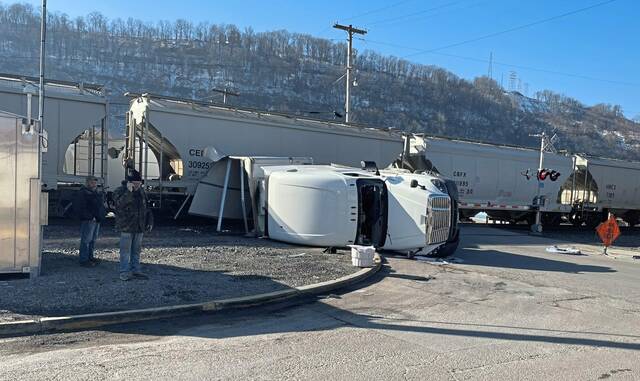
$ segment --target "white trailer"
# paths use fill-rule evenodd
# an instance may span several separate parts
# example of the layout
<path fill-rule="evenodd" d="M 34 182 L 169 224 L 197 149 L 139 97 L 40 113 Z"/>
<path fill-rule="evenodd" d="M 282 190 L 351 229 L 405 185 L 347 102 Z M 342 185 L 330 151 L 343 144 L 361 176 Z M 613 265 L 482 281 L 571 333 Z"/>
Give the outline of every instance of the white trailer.
<path fill-rule="evenodd" d="M 357 165 L 363 160 L 373 161 L 382 166 L 388 165 L 402 152 L 403 144 L 402 134 L 394 131 L 311 119 L 265 111 L 196 102 L 189 100 L 144 94 L 133 98 L 126 118 L 127 128 L 127 165 L 137 169 L 142 174 L 154 204 L 158 207 L 171 210 L 174 214 L 183 209 L 188 198 L 195 194 L 202 179 L 206 177 L 217 161 L 224 157 L 235 156 L 311 157 L 316 164 L 328 164 Z M 151 177 L 148 168 L 153 159 L 160 164 L 159 177 Z M 208 179 L 209 189 L 220 189 L 223 184 Z M 139 149 L 145 141 L 148 148 Z"/>
<path fill-rule="evenodd" d="M 52 80 L 46 80 L 45 87 L 44 118 L 45 122 L 47 152 L 42 154 L 42 190 L 51 192 L 51 215 L 64 215 L 69 211 L 71 191 L 84 182 L 86 175 L 97 176 L 101 185 L 106 183 L 107 161 L 106 149 L 108 142 L 108 106 L 103 86 Z M 37 120 L 38 112 L 38 78 L 0 73 L 0 109 L 19 115 L 30 115 Z"/>

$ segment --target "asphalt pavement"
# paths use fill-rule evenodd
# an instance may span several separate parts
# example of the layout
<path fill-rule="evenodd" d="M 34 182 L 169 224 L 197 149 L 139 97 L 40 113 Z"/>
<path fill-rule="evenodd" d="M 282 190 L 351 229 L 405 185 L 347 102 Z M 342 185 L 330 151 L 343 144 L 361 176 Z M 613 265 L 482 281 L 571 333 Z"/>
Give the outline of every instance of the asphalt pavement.
<path fill-rule="evenodd" d="M 640 263 L 597 255 L 578 256 L 547 253 L 545 247 L 566 242 L 486 227 L 465 226 L 462 233 L 463 241 L 455 259 L 447 262 L 419 261 L 390 256 L 383 270 L 360 287 L 295 306 L 272 306 L 242 313 L 217 314 L 110 327 L 103 330 L 0 339 L 0 380 L 65 379 L 170 379 L 183 380 L 223 379 L 400 380 L 558 380 L 640 380 Z"/>

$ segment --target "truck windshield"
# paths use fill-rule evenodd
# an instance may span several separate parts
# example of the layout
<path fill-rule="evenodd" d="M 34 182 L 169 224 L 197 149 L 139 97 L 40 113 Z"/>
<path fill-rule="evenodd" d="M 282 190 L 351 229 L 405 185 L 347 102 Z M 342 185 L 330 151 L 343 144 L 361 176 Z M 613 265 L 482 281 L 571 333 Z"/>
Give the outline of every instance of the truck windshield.
<path fill-rule="evenodd" d="M 387 233 L 387 220 L 388 216 L 387 209 L 387 192 L 386 187 L 383 181 L 378 179 L 360 179 L 357 181 L 358 195 L 358 231 L 356 243 L 360 245 L 371 245 L 375 247 L 380 247 L 384 245 Z"/>

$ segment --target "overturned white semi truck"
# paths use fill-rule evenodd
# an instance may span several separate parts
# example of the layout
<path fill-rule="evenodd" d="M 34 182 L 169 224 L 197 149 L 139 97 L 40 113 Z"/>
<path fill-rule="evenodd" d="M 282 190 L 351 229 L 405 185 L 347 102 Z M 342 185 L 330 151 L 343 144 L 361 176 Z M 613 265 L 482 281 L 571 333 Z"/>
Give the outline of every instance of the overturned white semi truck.
<path fill-rule="evenodd" d="M 337 166 L 291 165 L 285 166 L 264 167 L 264 190 L 267 194 L 259 199 L 258 208 L 265 211 L 264 216 L 264 234 L 272 239 L 306 245 L 333 247 L 342 247 L 350 245 L 370 245 L 379 249 L 413 254 L 418 252 L 428 254 L 450 255 L 456 250 L 459 239 L 458 235 L 455 185 L 438 176 L 426 174 L 415 174 L 401 170 L 378 170 L 374 167 L 356 168 Z"/>
<path fill-rule="evenodd" d="M 401 169 L 378 170 L 373 162 L 361 168 L 333 165 L 313 165 L 311 158 L 297 157 L 226 157 L 217 162 L 224 168 L 240 168 L 226 173 L 220 198 L 196 198 L 193 202 L 225 214 L 225 210 L 234 209 L 243 216 L 248 234 L 251 219 L 254 234 L 277 240 L 297 244 L 327 247 L 345 247 L 349 245 L 370 245 L 379 249 L 414 254 L 418 252 L 426 254 L 449 255 L 455 251 L 459 240 L 457 221 L 457 194 L 454 182 L 433 174 L 417 174 Z M 241 197 L 232 201 L 228 196 L 232 177 L 239 183 Z M 218 218 L 218 229 L 222 223 L 222 218 Z"/>

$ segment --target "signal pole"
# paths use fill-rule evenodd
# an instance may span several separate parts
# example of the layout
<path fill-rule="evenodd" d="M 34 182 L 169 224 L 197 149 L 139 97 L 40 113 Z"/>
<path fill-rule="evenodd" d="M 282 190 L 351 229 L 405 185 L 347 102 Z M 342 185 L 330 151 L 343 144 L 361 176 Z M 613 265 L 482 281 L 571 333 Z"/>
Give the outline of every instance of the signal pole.
<path fill-rule="evenodd" d="M 550 151 L 555 152 L 553 145 L 557 138 L 557 135 L 554 134 L 551 138 L 544 132 L 540 134 L 529 135 L 535 137 L 539 137 L 541 140 L 540 147 L 539 160 L 539 164 L 537 173 L 536 178 L 538 182 L 537 187 L 536 198 L 538 207 L 536 213 L 535 224 L 531 227 L 532 233 L 537 234 L 542 233 L 543 226 L 541 220 L 541 211 L 542 203 L 540 195 L 540 190 L 543 185 L 543 180 L 540 180 L 539 175 L 544 168 L 544 154 L 546 150 Z"/>
<path fill-rule="evenodd" d="M 352 45 L 353 35 L 356 34 L 365 35 L 367 31 L 360 29 L 354 28 L 351 24 L 347 26 L 335 23 L 333 28 L 344 30 L 348 33 L 348 52 L 347 56 L 346 79 L 346 88 L 345 111 L 345 122 L 348 123 L 350 122 L 350 98 L 351 76 L 351 71 L 352 67 L 351 63 L 352 59 Z"/>

